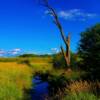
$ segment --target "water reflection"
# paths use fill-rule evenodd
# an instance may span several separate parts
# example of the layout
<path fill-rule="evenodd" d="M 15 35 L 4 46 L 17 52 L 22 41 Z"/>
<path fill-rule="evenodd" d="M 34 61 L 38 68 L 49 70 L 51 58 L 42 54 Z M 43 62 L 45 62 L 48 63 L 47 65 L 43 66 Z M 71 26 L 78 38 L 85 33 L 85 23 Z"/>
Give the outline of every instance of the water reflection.
<path fill-rule="evenodd" d="M 48 92 L 48 86 L 49 86 L 48 82 L 43 82 L 39 76 L 37 76 L 33 79 L 33 83 L 36 85 L 33 87 L 32 100 L 45 100 L 45 98 L 48 94 L 49 90 Z"/>

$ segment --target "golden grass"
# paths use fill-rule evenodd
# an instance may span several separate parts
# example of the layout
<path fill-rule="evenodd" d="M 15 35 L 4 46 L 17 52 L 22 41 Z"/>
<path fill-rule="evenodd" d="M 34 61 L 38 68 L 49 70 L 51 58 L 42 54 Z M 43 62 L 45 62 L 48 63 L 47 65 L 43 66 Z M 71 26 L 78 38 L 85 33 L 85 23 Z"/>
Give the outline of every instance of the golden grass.
<path fill-rule="evenodd" d="M 24 64 L 18 64 L 14 62 L 9 62 L 3 63 L 5 62 L 0 62 L 0 100 L 18 100 L 18 99 L 20 100 L 23 96 L 23 89 L 27 89 L 31 88 L 31 83 L 32 73 L 31 68 Z"/>
<path fill-rule="evenodd" d="M 0 100 L 22 100 L 24 96 L 25 98 L 27 97 L 25 92 L 23 91 L 26 89 L 30 89 L 32 86 L 32 79 L 33 73 L 34 75 L 36 71 L 37 72 L 41 71 L 43 73 L 49 70 L 52 70 L 51 58 L 45 58 L 37 57 L 34 57 L 30 58 L 0 58 Z M 22 63 L 25 62 L 27 59 L 32 66 L 28 66 L 26 63 Z"/>
<path fill-rule="evenodd" d="M 44 73 L 48 71 L 52 71 L 53 69 L 53 67 L 51 63 L 40 62 L 42 63 L 38 62 L 40 63 L 32 63 L 33 72 L 35 73 L 36 72 L 40 72 Z"/>
<path fill-rule="evenodd" d="M 96 92 L 98 88 L 99 90 L 100 88 L 100 82 L 96 81 L 98 82 L 90 82 L 79 80 L 81 81 L 74 81 L 70 83 L 66 89 L 67 92 L 70 93 L 74 93 L 87 92 Z"/>

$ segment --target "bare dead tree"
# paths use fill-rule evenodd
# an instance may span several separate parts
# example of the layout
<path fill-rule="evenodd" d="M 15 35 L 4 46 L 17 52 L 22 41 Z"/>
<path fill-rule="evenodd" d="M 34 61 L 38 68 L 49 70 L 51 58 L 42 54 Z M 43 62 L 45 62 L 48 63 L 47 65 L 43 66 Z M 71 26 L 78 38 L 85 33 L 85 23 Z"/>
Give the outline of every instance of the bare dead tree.
<path fill-rule="evenodd" d="M 60 22 L 57 14 L 54 8 L 49 4 L 48 0 L 43 0 L 43 1 L 42 5 L 47 8 L 48 14 L 53 17 L 53 22 L 55 23 L 59 30 L 61 34 L 62 40 L 64 41 L 66 48 L 66 52 L 65 52 L 63 47 L 61 45 L 61 50 L 65 60 L 68 67 L 70 67 L 70 34 L 68 34 L 67 38 L 66 35 L 65 36 L 63 28 Z"/>

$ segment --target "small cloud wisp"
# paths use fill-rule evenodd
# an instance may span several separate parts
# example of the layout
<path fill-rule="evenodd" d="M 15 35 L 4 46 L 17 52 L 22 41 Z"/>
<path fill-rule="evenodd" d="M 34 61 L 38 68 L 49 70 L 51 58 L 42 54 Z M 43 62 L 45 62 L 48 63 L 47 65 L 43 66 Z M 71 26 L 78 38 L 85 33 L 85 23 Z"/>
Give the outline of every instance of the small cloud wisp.
<path fill-rule="evenodd" d="M 58 14 L 59 17 L 64 19 L 67 20 L 77 20 L 84 21 L 88 19 L 92 19 L 98 17 L 99 15 L 98 14 L 85 12 L 79 9 L 71 9 L 73 10 L 63 11 L 59 11 Z"/>

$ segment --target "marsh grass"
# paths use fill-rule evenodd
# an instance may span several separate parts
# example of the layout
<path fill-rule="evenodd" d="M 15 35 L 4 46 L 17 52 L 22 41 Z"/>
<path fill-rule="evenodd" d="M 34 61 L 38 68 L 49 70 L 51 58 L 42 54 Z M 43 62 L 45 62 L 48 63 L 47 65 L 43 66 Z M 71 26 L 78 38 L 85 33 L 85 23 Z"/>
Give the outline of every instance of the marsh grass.
<path fill-rule="evenodd" d="M 64 100 L 100 100 L 100 82 L 99 81 L 93 82 L 94 81 L 90 82 L 92 81 L 86 81 L 78 80 L 80 81 L 76 81 L 70 82 L 70 84 L 65 88 L 65 92 L 66 94 Z"/>
<path fill-rule="evenodd" d="M 88 93 L 94 93 L 97 94 L 97 92 L 99 93 L 100 92 L 100 82 L 98 81 L 97 82 L 91 82 L 91 81 L 82 81 L 82 80 L 79 80 L 79 81 L 73 81 L 73 82 L 70 82 L 70 84 L 67 86 L 66 90 L 68 93 L 80 93 L 80 92 L 88 92 Z M 100 95 L 100 94 L 99 95 Z"/>
<path fill-rule="evenodd" d="M 99 81 L 95 82 L 91 81 L 93 82 L 87 81 L 81 81 L 83 80 L 75 81 L 71 82 L 71 80 L 69 84 L 68 85 L 65 81 L 66 87 L 61 88 L 56 86 L 58 85 L 59 84 L 60 87 L 63 82 L 64 82 L 65 78 L 64 80 L 63 77 L 61 81 L 61 77 L 57 82 L 57 83 L 54 84 L 53 82 L 54 86 L 55 84 L 54 88 L 55 86 L 57 90 L 57 87 L 58 89 L 55 93 L 54 89 L 52 93 L 48 99 L 46 100 L 100 100 L 100 83 Z M 55 82 L 55 80 L 52 81 Z"/>
<path fill-rule="evenodd" d="M 81 80 L 81 76 L 85 75 L 86 73 L 80 70 L 76 70 L 68 71 L 64 69 L 55 69 L 53 66 L 52 59 L 50 58 L 45 57 L 45 58 L 38 57 L 22 58 L 23 57 L 19 58 L 18 57 L 16 58 L 0 58 L 0 100 L 21 100 L 26 99 L 24 100 L 31 100 L 25 98 L 29 97 L 28 93 L 29 94 L 32 87 L 32 80 L 33 76 L 40 75 L 42 80 L 44 81 L 48 81 L 51 86 L 50 88 L 49 86 L 49 92 L 52 91 L 52 92 L 48 98 L 48 100 L 69 100 L 99 100 L 100 92 L 100 82 L 96 81 L 98 82 L 85 81 Z"/>
<path fill-rule="evenodd" d="M 86 93 L 88 92 L 84 93 L 86 92 L 81 92 L 77 94 L 77 93 L 70 94 L 66 96 L 64 96 L 66 97 L 61 100 L 100 100 L 100 99 L 95 96 L 95 95 L 91 93 Z"/>
<path fill-rule="evenodd" d="M 31 87 L 32 74 L 31 67 L 30 69 L 27 65 L 19 64 L 18 64 L 14 62 L 10 62 L 4 63 L 5 62 L 0 62 L 0 100 L 22 100 L 24 94 L 22 93 L 24 93 L 24 89 L 30 89 Z"/>
<path fill-rule="evenodd" d="M 28 95 L 31 89 L 33 84 L 32 83 L 32 79 L 36 72 L 40 72 L 41 71 L 43 73 L 47 72 L 47 71 L 52 69 L 51 58 L 46 58 L 48 57 L 43 58 L 39 57 L 29 57 L 31 58 L 24 57 L 26 58 L 21 57 L 18 57 L 14 58 L 0 58 L 0 100 L 21 100 L 25 99 L 30 96 Z M 27 100 L 29 100 L 28 98 Z"/>

